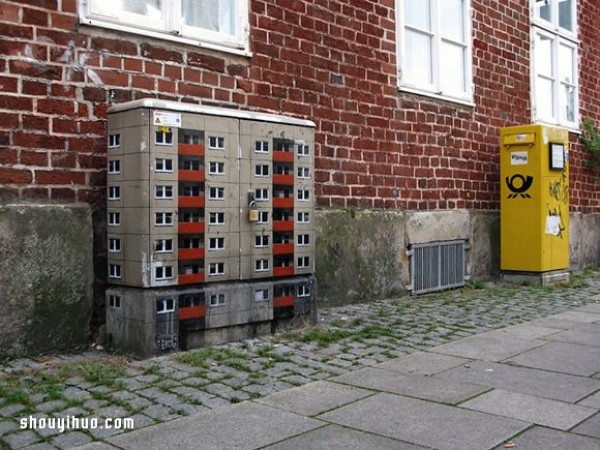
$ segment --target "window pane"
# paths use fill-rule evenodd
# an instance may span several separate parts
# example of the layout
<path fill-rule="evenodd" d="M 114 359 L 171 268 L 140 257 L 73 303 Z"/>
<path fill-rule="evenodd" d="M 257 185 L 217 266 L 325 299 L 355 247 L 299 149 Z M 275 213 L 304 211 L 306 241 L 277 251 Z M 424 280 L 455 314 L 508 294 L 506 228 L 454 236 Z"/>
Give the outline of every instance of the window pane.
<path fill-rule="evenodd" d="M 440 83 L 443 92 L 465 92 L 465 81 L 464 47 L 444 42 L 441 49 L 441 60 Z"/>
<path fill-rule="evenodd" d="M 181 5 L 184 24 L 190 26 L 235 35 L 235 0 L 181 0 Z"/>
<path fill-rule="evenodd" d="M 558 63 L 559 67 L 559 81 L 569 83 L 574 83 L 575 78 L 574 76 L 575 66 L 574 49 L 570 47 L 560 44 L 559 47 Z"/>
<path fill-rule="evenodd" d="M 546 21 L 551 22 L 551 6 L 549 0 L 547 3 L 543 1 L 536 1 L 536 15 L 542 19 Z"/>
<path fill-rule="evenodd" d="M 410 83 L 422 85 L 425 84 L 432 84 L 431 51 L 431 38 L 423 34 L 407 30 L 405 35 L 406 39 L 405 52 L 406 50 L 406 68 L 405 81 Z"/>
<path fill-rule="evenodd" d="M 441 10 L 441 15 L 442 33 L 443 37 L 451 39 L 460 42 L 464 42 L 463 15 L 463 0 L 444 0 L 440 2 Z"/>
<path fill-rule="evenodd" d="M 565 30 L 574 31 L 573 23 L 573 19 L 572 10 L 573 12 L 572 4 L 572 0 L 559 0 L 559 26 Z"/>
<path fill-rule="evenodd" d="M 559 102 L 560 120 L 562 121 L 575 122 L 575 90 L 574 86 L 561 83 L 559 91 Z"/>
<path fill-rule="evenodd" d="M 535 60 L 536 73 L 539 75 L 544 75 L 548 77 L 553 77 L 552 66 L 552 39 L 546 36 L 539 34 L 536 35 L 535 52 L 534 56 Z"/>
<path fill-rule="evenodd" d="M 162 21 L 163 17 L 163 0 L 91 0 L 91 9 L 92 13 L 97 13 L 105 15 L 118 17 L 120 12 L 137 14 L 147 17 L 153 21 Z"/>
<path fill-rule="evenodd" d="M 536 87 L 535 91 L 536 99 L 536 115 L 538 119 L 547 119 L 551 120 L 554 119 L 553 104 L 553 82 L 554 81 L 538 77 L 536 80 Z"/>
<path fill-rule="evenodd" d="M 424 30 L 431 31 L 430 10 L 430 0 L 404 0 L 404 7 L 405 21 L 406 25 Z"/>

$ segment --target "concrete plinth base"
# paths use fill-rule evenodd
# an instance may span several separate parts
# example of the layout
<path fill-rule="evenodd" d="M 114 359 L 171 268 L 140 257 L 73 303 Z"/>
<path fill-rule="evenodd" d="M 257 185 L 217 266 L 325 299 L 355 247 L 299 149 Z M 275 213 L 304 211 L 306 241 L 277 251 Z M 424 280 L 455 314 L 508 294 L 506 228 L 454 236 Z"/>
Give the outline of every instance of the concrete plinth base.
<path fill-rule="evenodd" d="M 570 271 L 566 269 L 562 269 L 560 270 L 541 272 L 530 272 L 508 271 L 502 271 L 501 275 L 503 281 L 515 284 L 535 286 L 546 286 L 561 283 L 568 283 L 570 279 Z"/>

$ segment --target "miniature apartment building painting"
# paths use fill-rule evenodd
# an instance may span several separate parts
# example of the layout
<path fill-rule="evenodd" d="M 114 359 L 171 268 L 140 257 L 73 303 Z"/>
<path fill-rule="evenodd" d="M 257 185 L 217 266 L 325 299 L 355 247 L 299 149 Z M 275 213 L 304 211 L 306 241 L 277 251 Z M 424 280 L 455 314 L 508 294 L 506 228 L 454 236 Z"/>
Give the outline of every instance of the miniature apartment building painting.
<path fill-rule="evenodd" d="M 108 345 L 116 350 L 140 356 L 207 345 L 269 332 L 274 322 L 309 314 L 314 305 L 314 123 L 289 117 L 147 99 L 120 104 L 111 108 L 108 115 L 107 184 L 107 237 L 108 259 L 107 324 Z"/>

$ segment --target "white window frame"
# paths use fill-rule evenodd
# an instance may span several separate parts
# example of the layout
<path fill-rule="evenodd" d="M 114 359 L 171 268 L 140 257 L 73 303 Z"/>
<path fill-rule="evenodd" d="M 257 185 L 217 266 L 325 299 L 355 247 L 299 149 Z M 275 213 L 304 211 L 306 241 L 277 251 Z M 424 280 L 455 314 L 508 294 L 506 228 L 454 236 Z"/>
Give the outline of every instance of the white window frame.
<path fill-rule="evenodd" d="M 108 238 L 108 249 L 109 253 L 120 253 L 122 249 L 121 240 L 120 238 Z"/>
<path fill-rule="evenodd" d="M 209 240 L 209 251 L 221 251 L 225 249 L 225 238 L 223 237 L 210 237 Z"/>
<path fill-rule="evenodd" d="M 175 302 L 173 298 L 160 298 L 156 300 L 156 313 L 160 315 L 161 314 L 165 314 L 170 313 L 175 311 Z"/>
<path fill-rule="evenodd" d="M 537 15 L 536 0 L 531 0 L 531 73 L 532 120 L 537 123 L 566 127 L 574 131 L 579 131 L 580 116 L 579 111 L 579 70 L 578 66 L 579 56 L 578 24 L 577 15 L 577 0 L 572 0 L 571 5 L 572 9 L 571 14 L 573 21 L 573 30 L 568 30 L 559 26 L 559 0 L 549 0 L 551 15 L 551 21 L 544 20 Z M 559 67 L 559 49 L 561 45 L 572 49 L 574 56 L 572 71 L 575 79 L 569 83 L 573 88 L 573 104 L 574 108 L 572 121 L 562 117 L 560 109 L 567 106 L 560 103 L 560 93 L 566 83 L 558 79 Z M 538 75 L 536 64 L 536 51 L 535 46 L 538 35 L 551 39 L 552 77 Z M 549 115 L 539 112 L 536 97 L 537 88 L 536 83 L 540 77 L 552 82 L 552 111 Z"/>
<path fill-rule="evenodd" d="M 259 218 L 257 222 L 257 224 L 265 224 L 269 223 L 269 211 L 266 211 L 262 210 L 260 211 L 259 212 Z"/>
<path fill-rule="evenodd" d="M 269 177 L 270 170 L 269 169 L 269 164 L 259 164 L 255 165 L 255 176 L 258 177 Z"/>
<path fill-rule="evenodd" d="M 173 220 L 174 216 L 174 212 L 156 212 L 155 215 L 155 225 L 158 226 L 172 226 L 174 222 Z"/>
<path fill-rule="evenodd" d="M 306 189 L 300 189 L 298 190 L 297 191 L 297 200 L 303 202 L 310 201 L 310 190 Z"/>
<path fill-rule="evenodd" d="M 306 246 L 310 245 L 310 234 L 298 234 L 297 237 L 297 245 L 300 246 Z"/>
<path fill-rule="evenodd" d="M 218 212 L 209 212 L 209 225 L 224 225 L 225 223 L 225 214 L 224 212 L 220 212 L 216 211 Z"/>
<path fill-rule="evenodd" d="M 221 276 L 225 274 L 225 263 L 223 262 L 212 262 L 214 263 L 209 263 L 209 277 L 212 276 Z"/>
<path fill-rule="evenodd" d="M 224 150 L 225 148 L 225 137 L 221 136 L 209 136 L 208 139 L 208 148 L 212 150 Z"/>
<path fill-rule="evenodd" d="M 148 16 L 124 11 L 119 8 L 114 8 L 114 14 L 108 11 L 98 12 L 93 12 L 91 0 L 78 0 L 79 6 L 79 19 L 81 24 L 90 25 L 138 34 L 150 37 L 192 45 L 214 50 L 224 51 L 236 54 L 249 56 L 249 13 L 247 0 L 237 0 L 233 2 L 235 10 L 231 13 L 233 17 L 233 34 L 185 25 L 180 0 L 163 0 L 164 6 L 160 19 L 152 19 Z M 109 0 L 98 0 L 107 4 Z"/>
<path fill-rule="evenodd" d="M 301 141 L 297 141 L 296 144 L 296 151 L 298 156 L 310 156 L 310 146 Z"/>
<path fill-rule="evenodd" d="M 173 146 L 173 133 L 172 129 L 168 127 L 164 129 L 161 127 L 155 131 L 155 144 L 158 146 Z"/>
<path fill-rule="evenodd" d="M 297 223 L 310 223 L 310 213 L 305 211 L 301 211 L 297 213 Z"/>
<path fill-rule="evenodd" d="M 173 273 L 173 267 L 171 266 L 156 266 L 154 269 L 155 281 L 162 281 L 169 280 L 174 278 Z"/>
<path fill-rule="evenodd" d="M 422 83 L 408 82 L 402 78 L 407 64 L 405 47 L 406 37 L 406 30 L 404 12 L 404 0 L 396 0 L 395 6 L 396 18 L 396 46 L 398 54 L 397 60 L 398 86 L 400 90 L 463 104 L 474 107 L 473 93 L 472 18 L 471 0 L 464 0 L 462 16 L 463 20 L 464 42 L 455 41 L 442 36 L 442 22 L 447 18 L 441 17 L 441 2 L 446 0 L 429 0 L 431 15 L 431 31 L 417 30 L 421 34 L 427 34 L 432 37 L 431 62 L 432 83 Z M 442 79 L 447 68 L 442 67 L 443 52 L 441 50 L 443 40 L 464 48 L 464 91 L 443 91 L 442 86 Z"/>
<path fill-rule="evenodd" d="M 269 153 L 269 141 L 255 141 L 255 153 Z"/>
<path fill-rule="evenodd" d="M 269 267 L 270 269 L 269 259 L 259 259 L 255 260 L 255 272 L 266 272 L 270 270 Z"/>
<path fill-rule="evenodd" d="M 117 295 L 109 295 L 109 306 L 116 309 L 120 309 L 121 307 L 121 297 Z"/>
<path fill-rule="evenodd" d="M 174 190 L 172 185 L 159 185 L 155 186 L 155 199 L 160 200 L 170 200 L 174 198 Z"/>
<path fill-rule="evenodd" d="M 269 290 L 268 288 L 265 288 L 261 289 L 256 289 L 255 292 L 255 301 L 258 302 L 262 302 L 267 301 L 270 299 Z"/>
<path fill-rule="evenodd" d="M 120 226 L 121 224 L 121 216 L 120 212 L 108 212 L 108 226 Z"/>
<path fill-rule="evenodd" d="M 214 186 L 210 186 L 209 189 L 209 199 L 212 200 L 221 200 L 225 199 L 225 187 Z"/>
<path fill-rule="evenodd" d="M 156 240 L 155 241 L 155 252 L 158 253 L 172 253 L 173 251 L 173 239 L 158 239 Z"/>
<path fill-rule="evenodd" d="M 212 175 L 225 175 L 225 163 L 221 161 L 210 161 L 209 164 L 209 174 Z"/>
<path fill-rule="evenodd" d="M 309 287 L 304 285 L 300 285 L 299 287 L 298 285 L 297 296 L 298 297 L 309 297 L 311 296 L 310 289 Z"/>
<path fill-rule="evenodd" d="M 108 186 L 108 200 L 111 201 L 117 201 L 121 199 L 121 190 L 120 186 L 116 186 L 112 185 L 114 186 Z"/>
<path fill-rule="evenodd" d="M 260 235 L 255 235 L 255 248 L 264 248 L 269 247 L 269 237 L 271 237 L 267 234 L 258 234 Z"/>
<path fill-rule="evenodd" d="M 299 256 L 297 259 L 297 268 L 300 269 L 305 268 L 303 269 L 310 268 L 310 257 L 308 256 Z"/>
<path fill-rule="evenodd" d="M 173 160 L 169 158 L 155 158 L 155 172 L 158 173 L 173 173 Z"/>
<path fill-rule="evenodd" d="M 121 163 L 120 159 L 113 159 L 108 161 L 108 174 L 120 174 L 121 172 Z"/>
<path fill-rule="evenodd" d="M 266 202 L 270 200 L 270 197 L 269 188 L 256 188 L 255 191 L 255 201 L 260 202 Z"/>
<path fill-rule="evenodd" d="M 121 279 L 122 277 L 122 266 L 119 264 L 109 264 L 109 278 L 114 279 Z"/>
<path fill-rule="evenodd" d="M 305 167 L 299 166 L 301 167 L 297 167 L 297 178 L 300 179 L 310 179 L 310 169 L 309 167 Z"/>
<path fill-rule="evenodd" d="M 226 303 L 225 294 L 221 293 L 217 293 L 219 294 L 211 294 L 209 298 L 209 307 L 217 307 L 224 306 Z"/>
<path fill-rule="evenodd" d="M 108 147 L 109 149 L 118 148 L 121 146 L 121 137 L 120 133 L 115 133 L 113 134 L 109 134 L 108 139 Z"/>

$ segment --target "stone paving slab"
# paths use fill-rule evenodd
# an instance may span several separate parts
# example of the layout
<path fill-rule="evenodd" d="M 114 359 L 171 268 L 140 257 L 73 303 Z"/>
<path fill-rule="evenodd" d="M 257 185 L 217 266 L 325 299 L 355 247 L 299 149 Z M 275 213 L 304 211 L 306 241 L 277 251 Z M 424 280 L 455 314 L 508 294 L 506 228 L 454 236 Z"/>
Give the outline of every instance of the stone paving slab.
<path fill-rule="evenodd" d="M 594 346 L 600 347 L 600 324 L 581 324 L 576 329 L 572 329 L 561 332 L 545 337 L 546 340 L 569 343 Z"/>
<path fill-rule="evenodd" d="M 118 448 L 103 442 L 93 442 L 82 446 L 76 447 L 77 450 L 114 450 Z"/>
<path fill-rule="evenodd" d="M 526 323 L 506 327 L 485 333 L 486 336 L 496 336 L 500 338 L 510 338 L 533 339 L 538 339 L 542 338 L 547 339 L 551 336 L 557 333 L 557 329 L 550 327 L 544 327 L 534 324 Z"/>
<path fill-rule="evenodd" d="M 557 429 L 568 430 L 595 414 L 597 410 L 583 406 L 573 405 L 553 400 L 545 399 L 529 395 L 511 392 L 497 389 L 470 400 L 460 405 L 465 408 L 482 412 L 529 422 Z"/>
<path fill-rule="evenodd" d="M 255 400 L 258 403 L 270 406 L 306 416 L 314 416 L 374 394 L 372 391 L 352 387 L 326 381 L 317 381 L 303 386 L 290 389 L 283 391 Z"/>
<path fill-rule="evenodd" d="M 545 345 L 544 341 L 533 339 L 525 339 L 517 337 L 508 336 L 501 336 L 487 333 L 481 334 L 461 339 L 435 348 L 435 352 L 443 354 L 473 359 L 478 359 L 490 361 L 501 361 L 524 352 Z"/>
<path fill-rule="evenodd" d="M 574 311 L 592 312 L 593 313 L 600 314 L 600 296 L 596 296 L 596 298 L 592 297 L 592 300 L 595 300 L 595 303 L 593 303 L 578 307 L 578 308 L 574 309 Z"/>
<path fill-rule="evenodd" d="M 108 439 L 108 443 L 130 450 L 154 448 L 159 449 L 188 449 L 200 447 L 204 450 L 242 449 L 259 448 L 322 426 L 323 422 L 251 402 L 246 402 L 231 407 L 209 412 L 138 430 Z"/>
<path fill-rule="evenodd" d="M 375 365 L 374 367 L 384 369 L 397 371 L 408 374 L 433 375 L 455 367 L 470 363 L 472 360 L 441 354 L 426 352 L 418 352 Z"/>
<path fill-rule="evenodd" d="M 599 413 L 588 419 L 570 431 L 577 433 L 585 435 L 600 439 L 600 413 Z"/>
<path fill-rule="evenodd" d="M 549 342 L 543 346 L 510 358 L 510 363 L 516 364 L 524 366 L 582 376 L 591 376 L 600 370 L 600 347 L 585 346 L 581 345 L 557 342 Z"/>
<path fill-rule="evenodd" d="M 426 450 L 426 448 L 392 439 L 352 429 L 342 427 L 335 425 L 329 425 L 265 448 L 263 450 L 296 450 L 300 449 L 321 450 L 366 450 L 370 449 L 385 450 Z"/>
<path fill-rule="evenodd" d="M 600 447 L 600 440 L 567 432 L 535 426 L 511 440 L 516 446 L 516 450 L 598 450 Z M 497 450 L 504 449 L 504 446 L 499 446 Z"/>
<path fill-rule="evenodd" d="M 443 450 L 469 449 L 478 450 L 494 447 L 527 428 L 529 423 L 511 419 L 497 417 L 477 412 L 387 393 L 381 393 L 324 414 L 317 418 L 341 425 L 428 447 Z"/>
<path fill-rule="evenodd" d="M 579 402 L 580 405 L 587 406 L 598 409 L 600 410 L 600 391 L 599 391 L 594 394 L 584 399 Z"/>
<path fill-rule="evenodd" d="M 461 366 L 447 371 L 436 376 L 438 378 L 484 386 L 551 399 L 574 403 L 600 389 L 600 381 L 576 376 L 498 363 L 482 361 L 477 361 L 465 366 Z"/>
<path fill-rule="evenodd" d="M 567 311 L 552 316 L 552 318 L 561 320 L 565 320 L 582 323 L 589 323 L 600 322 L 600 314 L 590 313 L 589 311 L 575 310 Z"/>
<path fill-rule="evenodd" d="M 455 404 L 482 393 L 488 390 L 488 388 L 469 384 L 432 378 L 419 375 L 407 375 L 392 371 L 369 367 L 355 371 L 330 379 L 330 381 L 347 384 L 359 387 L 398 394 L 450 404 Z"/>

